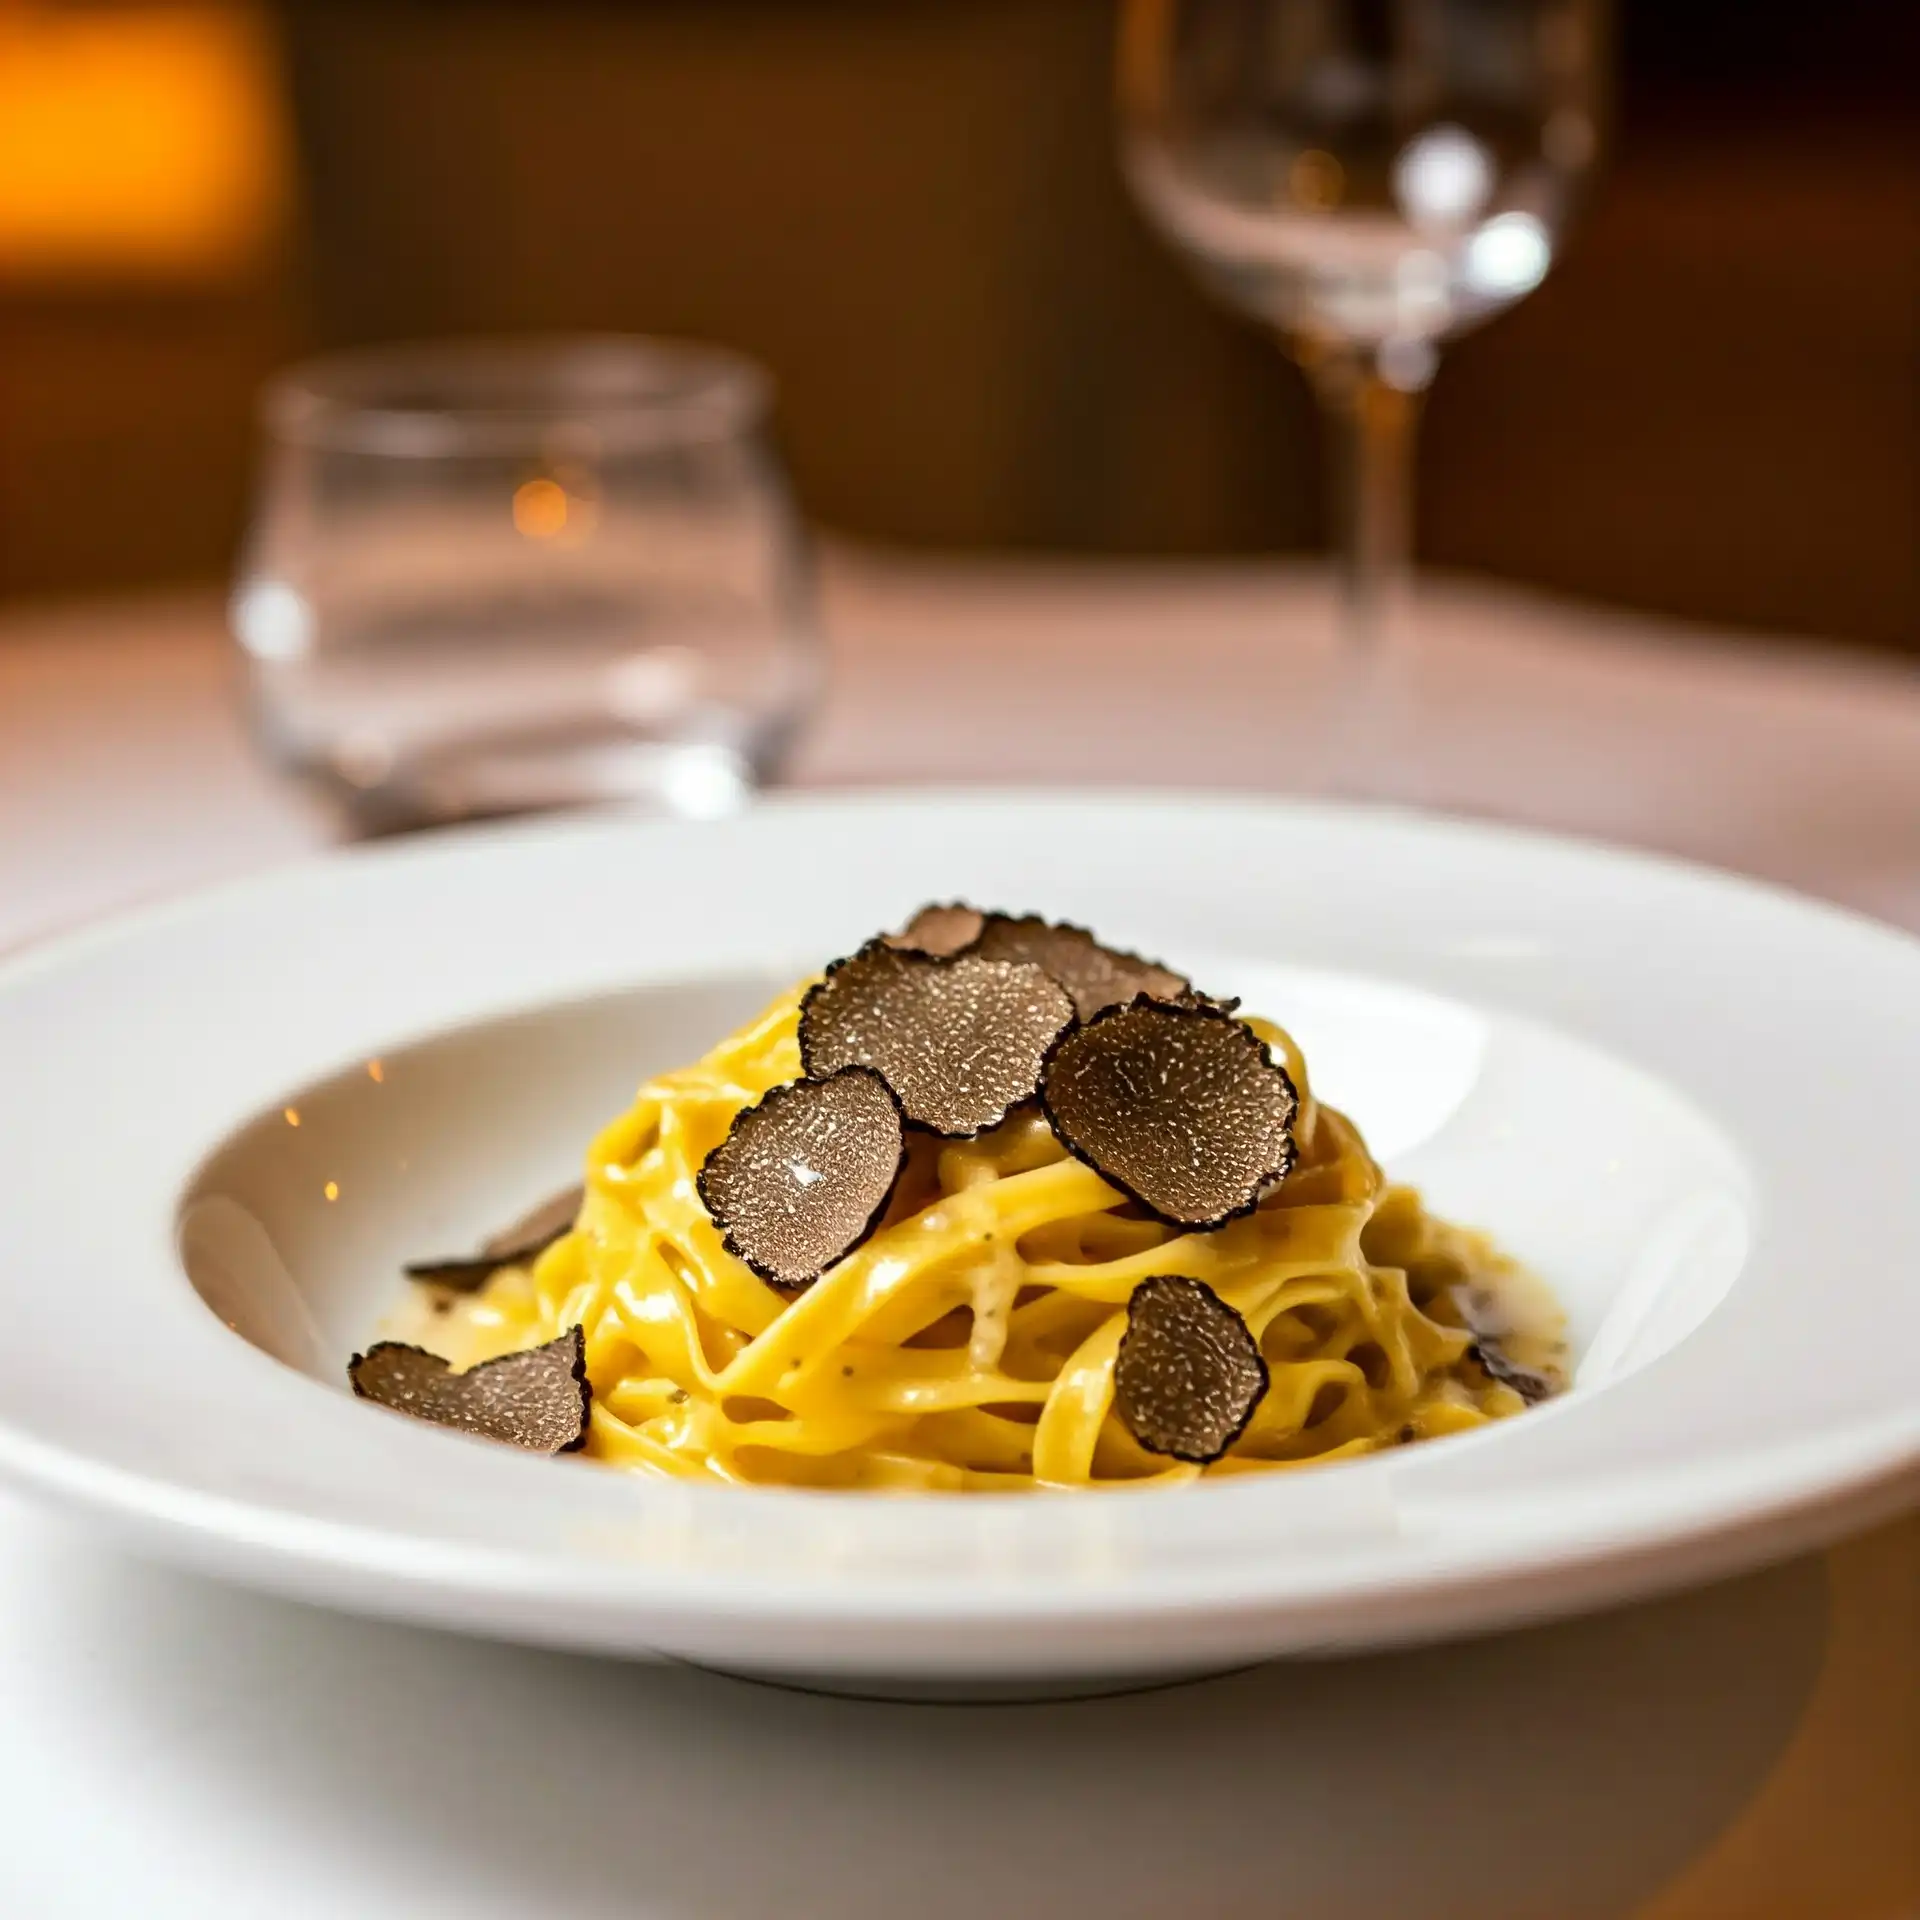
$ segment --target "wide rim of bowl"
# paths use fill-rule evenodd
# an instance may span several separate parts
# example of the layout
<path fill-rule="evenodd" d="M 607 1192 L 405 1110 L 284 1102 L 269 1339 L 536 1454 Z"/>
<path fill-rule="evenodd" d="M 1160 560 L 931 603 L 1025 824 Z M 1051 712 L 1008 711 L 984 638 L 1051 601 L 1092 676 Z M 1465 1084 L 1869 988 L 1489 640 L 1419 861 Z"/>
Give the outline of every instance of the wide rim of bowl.
<path fill-rule="evenodd" d="M 320 857 L 52 942 L 0 965 L 0 1043 L 21 1065 L 0 1101 L 0 1148 L 19 1176 L 4 1206 L 25 1266 L 86 1286 L 97 1351 L 78 1382 L 60 1377 L 74 1322 L 54 1287 L 19 1287 L 14 1341 L 0 1356 L 0 1471 L 116 1519 L 163 1550 L 292 1591 L 535 1637 L 774 1661 L 796 1643 L 844 1666 L 1137 1664 L 1173 1630 L 1198 1654 L 1457 1628 L 1721 1569 L 1823 1536 L 1876 1502 L 1907 1499 L 1920 1457 L 1920 1412 L 1905 1384 L 1920 1314 L 1909 1286 L 1920 1230 L 1901 1178 L 1920 1142 L 1920 944 L 1877 924 L 1746 881 L 1646 855 L 1389 810 L 1199 796 L 989 792 L 784 799 L 732 822 L 674 824 L 605 817 L 517 824 Z M 571 1472 L 381 1415 L 277 1363 L 220 1327 L 178 1269 L 172 1213 L 195 1165 L 237 1123 L 354 1056 L 534 1003 L 831 947 L 930 892 L 1017 893 L 1085 919 L 1133 886 L 1139 910 L 1113 930 L 1137 944 L 1203 920 L 1207 944 L 1359 969 L 1556 1022 L 1663 1074 L 1728 1130 L 1755 1171 L 1763 1212 L 1749 1273 L 1704 1330 L 1615 1387 L 1529 1415 L 1526 1436 L 1477 1435 L 1335 1468 L 1164 1494 L 1006 1500 L 755 1493 Z M 613 872 L 637 899 L 601 887 L 565 944 L 543 938 L 541 917 Z M 637 945 L 649 892 L 700 904 L 674 932 Z M 1229 881 L 1257 857 L 1290 874 L 1289 905 Z M 1842 1312 L 1806 1312 L 1815 1260 L 1847 1280 Z M 530 906 L 529 925 L 475 942 L 503 889 Z M 819 855 L 828 842 L 856 851 L 836 898 L 820 899 Z M 1151 897 L 1129 855 L 1186 852 Z M 887 850 L 936 873 L 891 885 Z M 98 1205 L 100 1158 L 115 1168 L 116 1207 Z M 1781 1085 L 1798 1089 L 1793 1128 L 1775 1123 Z"/>

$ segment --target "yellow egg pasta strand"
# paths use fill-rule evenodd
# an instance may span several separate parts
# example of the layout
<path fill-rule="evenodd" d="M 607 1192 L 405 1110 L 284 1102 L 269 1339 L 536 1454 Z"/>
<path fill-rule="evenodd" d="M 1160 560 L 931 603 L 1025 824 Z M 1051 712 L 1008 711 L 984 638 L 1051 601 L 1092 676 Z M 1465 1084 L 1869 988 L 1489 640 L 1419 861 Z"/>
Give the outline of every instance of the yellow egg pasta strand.
<path fill-rule="evenodd" d="M 1255 1211 L 1214 1232 L 1186 1232 L 1146 1219 L 1093 1170 L 1068 1156 L 1037 1111 L 1022 1110 L 976 1141 L 917 1143 L 881 1228 L 797 1297 L 782 1296 L 726 1250 L 695 1186 L 700 1167 L 742 1109 L 802 1072 L 796 1029 L 803 985 L 696 1062 L 650 1081 L 592 1143 L 578 1225 L 527 1268 L 503 1270 L 475 1295 L 441 1300 L 417 1334 L 461 1366 L 583 1327 L 594 1402 L 586 1453 L 631 1471 L 732 1482 L 905 1490 L 986 1491 L 1161 1484 L 1352 1456 L 1505 1417 L 1524 1403 L 1468 1359 L 1471 1337 L 1453 1304 L 1462 1285 L 1492 1292 L 1516 1283 L 1517 1270 L 1479 1237 L 1432 1219 L 1409 1189 L 1387 1186 L 1351 1121 L 1314 1100 L 1299 1049 L 1280 1028 L 1251 1021 L 1299 1088 L 1298 1165 Z M 1271 1386 L 1227 1456 L 1203 1469 L 1146 1452 L 1113 1409 L 1113 1371 L 1132 1289 L 1148 1275 L 1172 1273 L 1203 1280 L 1244 1317 L 1268 1364 Z"/>

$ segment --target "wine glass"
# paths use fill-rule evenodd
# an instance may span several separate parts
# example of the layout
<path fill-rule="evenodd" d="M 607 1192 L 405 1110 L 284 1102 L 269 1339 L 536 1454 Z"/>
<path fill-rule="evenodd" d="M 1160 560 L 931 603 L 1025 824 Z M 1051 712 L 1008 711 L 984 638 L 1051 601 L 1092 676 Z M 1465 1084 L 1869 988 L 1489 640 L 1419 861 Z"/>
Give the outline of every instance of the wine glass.
<path fill-rule="evenodd" d="M 1598 145 L 1601 0 L 1125 0 L 1117 56 L 1124 169 L 1143 208 L 1214 293 L 1272 327 L 1308 377 L 1327 423 L 1339 516 L 1343 695 L 1333 726 L 1334 783 L 1384 793 L 1389 761 L 1408 766 L 1403 606 L 1409 569 L 1411 465 L 1419 405 L 1444 342 L 1523 297 L 1543 280 Z"/>

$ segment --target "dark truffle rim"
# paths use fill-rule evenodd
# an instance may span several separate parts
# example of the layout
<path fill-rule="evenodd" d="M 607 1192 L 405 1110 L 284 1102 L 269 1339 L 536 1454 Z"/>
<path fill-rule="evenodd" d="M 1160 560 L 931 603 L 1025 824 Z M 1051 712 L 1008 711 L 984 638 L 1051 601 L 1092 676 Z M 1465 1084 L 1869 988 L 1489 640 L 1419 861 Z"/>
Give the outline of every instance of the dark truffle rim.
<path fill-rule="evenodd" d="M 551 1350 L 569 1341 L 573 1349 L 568 1374 L 580 1389 L 581 1418 L 579 1435 L 553 1450 L 556 1455 L 581 1450 L 589 1435 L 593 1388 L 586 1372 L 584 1327 L 578 1322 L 548 1342 L 497 1356 L 460 1371 L 455 1369 L 443 1357 L 413 1343 L 384 1340 L 351 1355 L 347 1367 L 348 1381 L 355 1397 L 422 1425 L 464 1433 L 469 1437 L 493 1441 L 496 1437 L 468 1426 L 433 1420 L 383 1400 L 363 1389 L 357 1374 L 359 1367 L 374 1356 L 394 1352 L 410 1353 L 441 1362 L 442 1368 L 456 1379 L 470 1379 L 497 1365 Z M 528 1453 L 544 1450 L 521 1448 Z"/>
<path fill-rule="evenodd" d="M 1190 987 L 1185 993 L 1161 1004 L 1167 1004 L 1213 1010 L 1229 1017 L 1239 1017 L 1239 1011 L 1243 1004 L 1242 996 L 1236 995 L 1218 997 Z"/>
<path fill-rule="evenodd" d="M 1157 1456 L 1202 1466 L 1210 1465 L 1224 1457 L 1244 1432 L 1271 1387 L 1271 1370 L 1245 1317 L 1223 1300 L 1209 1284 L 1190 1275 L 1158 1274 L 1144 1277 L 1128 1295 L 1128 1324 L 1116 1350 L 1114 1368 L 1114 1407 L 1129 1434 L 1142 1449 Z M 1150 1444 L 1135 1431 L 1120 1403 L 1118 1388 L 1119 1361 L 1133 1333 L 1132 1314 L 1135 1301 L 1144 1290 L 1172 1283 L 1197 1290 L 1214 1306 L 1232 1317 L 1248 1340 L 1259 1376 L 1259 1388 L 1217 1451 L 1203 1455 L 1162 1448 Z"/>
<path fill-rule="evenodd" d="M 989 926 L 996 921 L 1010 925 L 1025 920 L 1035 921 L 1051 930 L 1084 935 L 1102 953 L 1112 960 L 1137 967 L 1155 969 L 1183 982 L 1181 993 L 1197 993 L 1189 976 L 1159 960 L 1111 945 L 1086 925 L 1066 920 L 1051 920 L 1039 913 L 1009 914 L 999 910 L 985 911 L 981 934 L 967 947 L 954 955 L 976 951 Z M 1177 996 L 1157 996 L 1141 988 L 1132 998 L 1148 998 L 1160 1004 L 1177 1004 Z M 1101 1008 L 1080 1023 L 1087 1024 L 1111 1009 Z M 1071 988 L 1051 975 L 1068 992 L 1071 999 Z M 1113 1007 L 1131 1002 L 1114 1002 Z M 1030 963 L 1046 968 L 1037 960 Z"/>
<path fill-rule="evenodd" d="M 1069 989 L 1035 962 L 988 961 L 987 965 L 1031 965 L 1067 998 L 1070 1016 L 1041 1055 L 1033 1085 L 1009 1101 L 998 1116 L 970 1129 L 946 1131 L 908 1115 L 900 1095 L 876 1068 L 863 1068 L 882 1079 L 901 1107 L 906 1128 L 944 1141 L 963 1142 L 978 1139 L 1001 1125 L 1019 1108 L 1040 1100 L 1046 1064 L 1055 1046 L 1081 1024 Z M 851 954 L 835 959 L 802 998 L 796 1035 L 807 1078 L 821 1078 L 809 1060 L 809 1023 L 814 1002 L 840 970 L 880 949 L 936 969 L 950 969 L 963 959 L 985 959 L 969 947 L 948 955 L 936 955 L 920 949 L 891 947 L 884 935 L 876 935 Z"/>
<path fill-rule="evenodd" d="M 1478 1333 L 1466 1347 L 1464 1356 L 1480 1366 L 1491 1380 L 1512 1389 L 1530 1408 L 1556 1396 L 1554 1385 L 1545 1374 L 1514 1361 L 1496 1337 Z"/>
<path fill-rule="evenodd" d="M 1087 1166 L 1158 1222 L 1184 1232 L 1213 1232 L 1251 1213 L 1286 1179 L 1298 1161 L 1298 1146 L 1293 1136 L 1293 1124 L 1299 1113 L 1299 1093 L 1286 1069 L 1273 1059 L 1267 1046 L 1245 1021 L 1217 1006 L 1158 999 L 1144 993 L 1066 1028 L 1050 1047 L 1041 1067 L 1040 1105 L 1056 1138 L 1070 1156 Z M 1145 1007 L 1182 1018 L 1213 1021 L 1238 1030 L 1259 1050 L 1264 1064 L 1279 1077 L 1293 1104 L 1286 1122 L 1287 1150 L 1283 1165 L 1261 1177 L 1250 1199 L 1201 1224 L 1166 1214 L 1122 1179 L 1104 1167 L 1068 1133 L 1055 1113 L 1046 1089 L 1056 1057 L 1067 1042 L 1113 1017 Z"/>
<path fill-rule="evenodd" d="M 724 1138 L 704 1159 L 695 1180 L 697 1194 L 712 1223 L 720 1229 L 725 1250 L 783 1296 L 796 1297 L 816 1282 L 829 1267 L 857 1252 L 878 1228 L 895 1195 L 908 1158 L 908 1135 L 911 1127 L 898 1094 L 878 1071 L 855 1062 L 824 1075 L 807 1074 L 769 1089 L 758 1100 L 736 1113 Z M 884 1194 L 864 1225 L 839 1253 L 806 1278 L 795 1280 L 780 1276 L 745 1252 L 735 1241 L 732 1227 L 723 1224 L 710 1198 L 707 1183 L 709 1166 L 730 1140 L 739 1121 L 777 1099 L 804 1087 L 821 1086 L 848 1074 L 862 1075 L 875 1081 L 886 1094 L 900 1122 L 901 1146 Z"/>

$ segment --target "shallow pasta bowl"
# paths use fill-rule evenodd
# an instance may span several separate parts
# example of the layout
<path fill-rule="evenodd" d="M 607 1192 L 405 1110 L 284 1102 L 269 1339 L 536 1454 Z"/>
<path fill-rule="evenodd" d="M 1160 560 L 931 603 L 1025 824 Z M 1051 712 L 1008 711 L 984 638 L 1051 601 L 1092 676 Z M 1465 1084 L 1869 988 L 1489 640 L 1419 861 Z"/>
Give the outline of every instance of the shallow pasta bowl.
<path fill-rule="evenodd" d="M 738 820 L 692 825 L 603 819 L 509 827 L 333 856 L 48 946 L 0 970 L 0 1214 L 7 1302 L 0 1348 L 0 1470 L 146 1548 L 231 1578 L 312 1600 L 508 1637 L 862 1687 L 1067 1686 L 1482 1629 L 1694 1581 L 1818 1543 L 1913 1498 L 1919 1473 L 1920 945 L 1882 927 L 1728 877 L 1596 847 L 1385 811 L 1155 796 L 879 795 L 774 804 Z M 1568 1308 L 1579 1377 L 1571 1395 L 1484 1431 L 1326 1467 L 1164 1491 L 1016 1497 L 830 1495 L 672 1483 L 516 1452 L 406 1421 L 349 1397 L 343 1363 L 398 1298 L 400 1261 L 467 1243 L 574 1174 L 587 1139 L 647 1072 L 695 1056 L 771 991 L 929 898 L 958 895 L 1071 917 L 1291 1026 L 1325 1096 L 1352 1113 L 1392 1172 L 1417 1180 L 1444 1214 L 1490 1228 L 1553 1284 Z"/>

